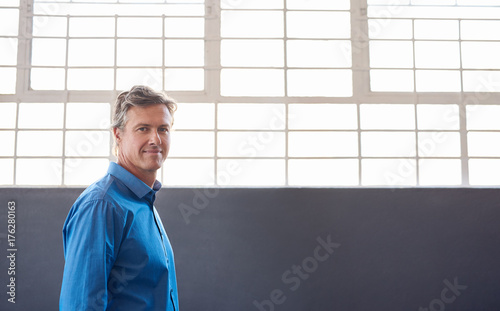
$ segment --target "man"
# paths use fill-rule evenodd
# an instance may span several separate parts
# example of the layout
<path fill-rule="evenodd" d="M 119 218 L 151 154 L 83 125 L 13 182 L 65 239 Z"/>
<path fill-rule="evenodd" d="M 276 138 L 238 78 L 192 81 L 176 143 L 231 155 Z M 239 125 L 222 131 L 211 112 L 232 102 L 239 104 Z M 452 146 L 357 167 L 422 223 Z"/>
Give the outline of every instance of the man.
<path fill-rule="evenodd" d="M 156 192 L 161 188 L 161 184 L 156 178 L 157 171 L 166 159 L 170 144 L 170 132 L 173 122 L 173 114 L 177 106 L 173 100 L 145 86 L 134 86 L 130 91 L 121 93 L 116 100 L 112 125 L 117 163 L 111 162 L 106 176 L 87 188 L 74 203 L 68 215 L 63 228 L 63 239 L 65 263 L 60 299 L 60 310 L 179 310 L 173 251 L 162 224 L 154 206 Z"/>

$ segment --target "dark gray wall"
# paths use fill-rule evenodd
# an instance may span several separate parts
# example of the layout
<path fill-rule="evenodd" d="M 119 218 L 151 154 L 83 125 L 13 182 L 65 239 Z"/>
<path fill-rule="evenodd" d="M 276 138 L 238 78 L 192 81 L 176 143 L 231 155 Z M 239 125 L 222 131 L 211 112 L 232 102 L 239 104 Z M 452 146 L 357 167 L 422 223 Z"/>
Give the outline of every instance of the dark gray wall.
<path fill-rule="evenodd" d="M 272 189 L 165 189 L 160 192 L 156 204 L 175 251 L 181 306 L 182 311 L 200 310 L 229 311 L 259 310 L 254 301 L 262 305 L 261 310 L 313 311 L 319 310 L 417 310 L 421 307 L 431 310 L 500 310 L 500 189 Z M 61 229 L 69 208 L 83 189 L 0 189 L 0 281 L 3 289 L 0 295 L 0 310 L 57 310 L 63 263 Z M 7 205 L 10 200 L 16 201 L 16 305 L 7 302 Z M 331 244 L 331 254 L 325 251 L 320 240 Z M 181 211 L 194 213 L 183 217 Z"/>

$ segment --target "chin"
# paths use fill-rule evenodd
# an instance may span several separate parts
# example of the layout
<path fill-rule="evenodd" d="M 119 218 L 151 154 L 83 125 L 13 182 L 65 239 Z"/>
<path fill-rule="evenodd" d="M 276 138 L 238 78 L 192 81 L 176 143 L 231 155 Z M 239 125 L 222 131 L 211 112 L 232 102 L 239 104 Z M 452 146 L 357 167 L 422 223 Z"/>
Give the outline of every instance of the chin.
<path fill-rule="evenodd" d="M 154 163 L 149 165 L 148 164 L 148 169 L 152 171 L 152 170 L 156 170 L 155 171 L 161 168 L 161 163 Z"/>
<path fill-rule="evenodd" d="M 149 171 L 155 171 L 161 168 L 161 163 L 162 162 L 150 160 L 152 161 L 142 161 L 139 166 L 142 170 Z"/>

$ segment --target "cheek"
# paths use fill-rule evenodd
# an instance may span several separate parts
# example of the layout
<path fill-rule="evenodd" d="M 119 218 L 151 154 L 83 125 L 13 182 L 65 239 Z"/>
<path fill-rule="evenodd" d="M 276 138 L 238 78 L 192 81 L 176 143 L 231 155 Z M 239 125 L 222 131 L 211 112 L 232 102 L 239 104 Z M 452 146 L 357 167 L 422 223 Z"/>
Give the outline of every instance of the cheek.
<path fill-rule="evenodd" d="M 170 135 L 166 135 L 162 140 L 164 144 L 169 145 L 171 141 L 171 137 Z"/>
<path fill-rule="evenodd" d="M 171 139 L 170 136 L 165 137 L 162 141 L 162 143 L 165 155 L 168 154 L 170 147 L 171 143 Z"/>
<path fill-rule="evenodd" d="M 132 135 L 130 136 L 129 136 L 124 145 L 125 147 L 125 149 L 127 149 L 131 151 L 140 151 L 146 142 L 138 136 L 134 136 Z"/>

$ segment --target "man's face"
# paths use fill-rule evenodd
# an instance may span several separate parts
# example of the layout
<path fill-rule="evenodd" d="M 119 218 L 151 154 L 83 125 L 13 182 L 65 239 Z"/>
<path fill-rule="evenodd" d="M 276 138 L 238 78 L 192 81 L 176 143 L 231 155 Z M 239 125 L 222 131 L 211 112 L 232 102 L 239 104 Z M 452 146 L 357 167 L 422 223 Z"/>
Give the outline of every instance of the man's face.
<path fill-rule="evenodd" d="M 155 172 L 159 169 L 167 157 L 170 145 L 170 133 L 172 122 L 172 118 L 165 104 L 158 104 L 145 107 L 131 107 L 127 113 L 126 123 L 123 130 L 117 129 L 114 130 L 115 137 L 118 143 L 118 162 L 132 173 L 145 174 Z"/>

